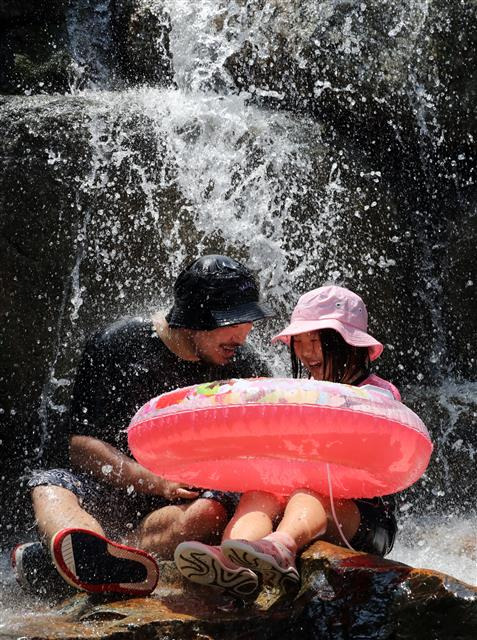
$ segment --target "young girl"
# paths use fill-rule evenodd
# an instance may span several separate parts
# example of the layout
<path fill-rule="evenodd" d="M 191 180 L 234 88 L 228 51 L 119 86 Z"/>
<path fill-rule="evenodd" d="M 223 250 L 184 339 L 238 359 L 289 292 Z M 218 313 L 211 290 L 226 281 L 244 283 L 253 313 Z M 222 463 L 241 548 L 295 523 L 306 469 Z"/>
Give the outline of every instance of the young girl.
<path fill-rule="evenodd" d="M 189 580 L 227 591 L 234 595 L 244 597 L 255 594 L 259 583 L 257 574 L 261 574 L 263 582 L 287 588 L 300 582 L 295 562 L 296 555 L 309 543 L 319 538 L 338 544 L 347 544 L 355 549 L 384 556 L 391 551 L 396 531 L 393 498 L 334 500 L 334 510 L 329 498 L 304 488 L 298 490 L 286 498 L 261 491 L 250 491 L 242 495 L 234 516 L 226 527 L 220 548 L 193 541 L 180 543 L 175 551 L 175 562 L 182 574 Z M 293 377 L 307 376 L 316 379 L 360 386 L 370 384 L 387 390 L 399 401 L 400 395 L 396 387 L 369 371 L 370 362 L 379 357 L 383 350 L 383 345 L 367 333 L 367 310 L 361 298 L 347 289 L 336 286 L 324 286 L 304 294 L 299 300 L 292 314 L 290 325 L 273 338 L 271 342 L 282 341 L 290 347 Z M 275 532 L 273 526 L 279 520 Z"/>

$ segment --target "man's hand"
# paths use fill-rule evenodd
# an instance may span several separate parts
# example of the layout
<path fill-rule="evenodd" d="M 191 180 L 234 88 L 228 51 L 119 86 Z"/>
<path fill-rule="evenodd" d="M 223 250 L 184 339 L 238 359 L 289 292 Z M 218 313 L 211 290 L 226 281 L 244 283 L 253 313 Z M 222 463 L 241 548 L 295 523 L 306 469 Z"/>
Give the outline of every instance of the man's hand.
<path fill-rule="evenodd" d="M 190 499 L 190 500 L 198 498 L 200 492 L 196 490 L 192 490 L 185 485 L 165 480 L 163 480 L 164 484 L 162 490 L 162 494 L 165 498 L 169 500 L 179 499 Z"/>
<path fill-rule="evenodd" d="M 190 489 L 187 485 L 171 481 L 159 476 L 153 474 L 142 467 L 139 466 L 148 477 L 147 482 L 143 480 L 139 480 L 139 486 L 135 487 L 137 491 L 149 494 L 162 496 L 168 500 L 183 499 L 196 499 L 199 495 L 200 491 Z"/>

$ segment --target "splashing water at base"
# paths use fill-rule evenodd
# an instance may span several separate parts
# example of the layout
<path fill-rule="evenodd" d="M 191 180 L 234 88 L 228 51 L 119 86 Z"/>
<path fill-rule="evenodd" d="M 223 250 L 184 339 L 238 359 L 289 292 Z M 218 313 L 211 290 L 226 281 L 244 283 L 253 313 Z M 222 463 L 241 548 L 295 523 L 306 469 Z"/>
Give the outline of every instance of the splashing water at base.
<path fill-rule="evenodd" d="M 477 586 L 477 540 L 476 517 L 472 518 L 455 517 L 431 516 L 423 518 L 415 516 L 401 524 L 394 547 L 389 558 L 417 568 L 430 569 L 448 574 L 473 586 Z"/>

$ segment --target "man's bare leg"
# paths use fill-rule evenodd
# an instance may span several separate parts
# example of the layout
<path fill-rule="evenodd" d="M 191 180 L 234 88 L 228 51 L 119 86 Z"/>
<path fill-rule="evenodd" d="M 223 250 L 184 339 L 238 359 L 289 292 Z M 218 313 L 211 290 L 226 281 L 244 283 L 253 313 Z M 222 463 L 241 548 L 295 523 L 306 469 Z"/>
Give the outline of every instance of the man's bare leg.
<path fill-rule="evenodd" d="M 145 550 L 165 559 L 171 559 L 178 544 L 186 540 L 196 540 L 208 543 L 218 543 L 228 518 L 225 508 L 217 501 L 210 499 L 200 498 L 188 504 L 166 506 L 151 513 L 145 517 L 137 529 L 128 538 L 126 543 Z"/>
<path fill-rule="evenodd" d="M 70 491 L 61 487 L 49 485 L 35 487 L 32 492 L 32 500 L 40 537 L 49 550 L 55 569 L 64 581 L 76 588 L 95 593 L 99 591 L 140 595 L 146 595 L 152 592 L 157 584 L 158 576 L 157 564 L 154 558 L 136 549 L 129 549 L 114 541 L 106 539 L 104 531 L 98 521 L 80 506 L 78 498 Z M 32 570 L 31 562 L 25 566 L 23 557 L 18 556 L 20 560 L 17 571 L 18 580 L 29 588 L 38 589 L 41 585 L 35 577 L 40 570 L 40 579 L 45 576 L 55 584 L 56 576 L 52 576 L 49 562 Z M 46 558 L 40 557 L 42 563 Z"/>
<path fill-rule="evenodd" d="M 32 491 L 32 502 L 38 530 L 41 539 L 49 546 L 52 538 L 59 531 L 66 528 L 80 528 L 89 530 L 104 536 L 104 532 L 98 521 L 84 510 L 80 505 L 77 496 L 67 489 L 52 485 L 34 487 Z"/>

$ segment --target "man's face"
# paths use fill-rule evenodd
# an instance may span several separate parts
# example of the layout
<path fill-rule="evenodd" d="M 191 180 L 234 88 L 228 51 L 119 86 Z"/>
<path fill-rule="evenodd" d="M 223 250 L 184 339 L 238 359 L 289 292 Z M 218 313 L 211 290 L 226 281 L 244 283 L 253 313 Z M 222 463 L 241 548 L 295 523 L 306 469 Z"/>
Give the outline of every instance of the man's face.
<path fill-rule="evenodd" d="M 209 364 L 220 365 L 226 365 L 233 357 L 237 348 L 245 343 L 247 337 L 254 323 L 248 322 L 219 328 L 209 331 L 192 331 L 192 341 L 197 355 L 201 361 Z"/>

